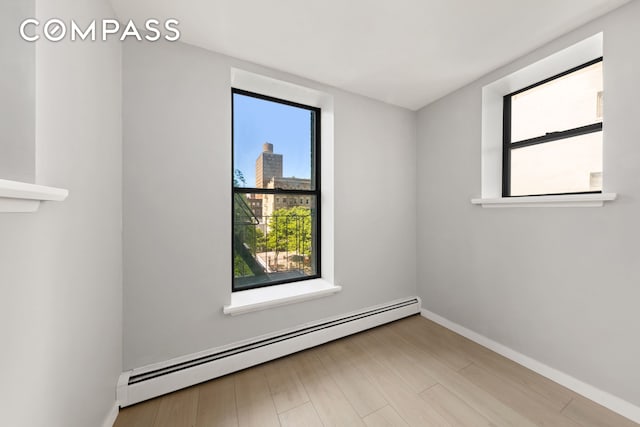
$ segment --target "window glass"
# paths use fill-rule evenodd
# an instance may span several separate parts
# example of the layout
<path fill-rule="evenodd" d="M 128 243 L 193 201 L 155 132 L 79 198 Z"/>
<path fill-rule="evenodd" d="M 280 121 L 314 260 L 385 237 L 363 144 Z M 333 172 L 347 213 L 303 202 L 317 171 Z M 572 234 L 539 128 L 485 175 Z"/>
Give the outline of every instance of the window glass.
<path fill-rule="evenodd" d="M 233 99 L 233 140 L 234 170 L 237 171 L 239 180 L 235 186 L 246 187 L 268 188 L 271 178 L 298 178 L 310 181 L 299 184 L 300 189 L 314 189 L 313 175 L 314 177 L 313 151 L 315 132 L 314 119 L 315 111 L 234 92 Z"/>
<path fill-rule="evenodd" d="M 272 284 L 303 279 L 317 276 L 317 265 L 315 258 L 317 251 L 317 220 L 316 197 L 312 196 L 311 205 L 296 205 L 276 206 L 267 214 L 258 215 L 247 213 L 236 215 L 234 222 L 234 289 L 239 290 Z M 268 200 L 273 195 L 263 195 L 265 204 L 270 205 Z M 243 200 L 237 200 L 235 205 L 241 205 Z"/>
<path fill-rule="evenodd" d="M 595 123 L 602 122 L 602 95 L 603 91 L 602 68 L 602 61 L 574 72 L 512 96 L 511 143 L 545 135 L 549 133 L 563 131 Z"/>
<path fill-rule="evenodd" d="M 547 194 L 570 193 L 589 191 L 602 191 L 601 177 L 602 173 L 602 132 L 597 132 L 571 138 L 514 149 L 511 153 L 511 196 L 538 194 Z"/>
<path fill-rule="evenodd" d="M 319 242 L 319 177 L 316 162 L 319 145 L 319 110 L 317 109 L 242 91 L 233 90 L 233 152 L 234 156 L 233 241 L 233 290 L 235 291 L 320 277 Z"/>

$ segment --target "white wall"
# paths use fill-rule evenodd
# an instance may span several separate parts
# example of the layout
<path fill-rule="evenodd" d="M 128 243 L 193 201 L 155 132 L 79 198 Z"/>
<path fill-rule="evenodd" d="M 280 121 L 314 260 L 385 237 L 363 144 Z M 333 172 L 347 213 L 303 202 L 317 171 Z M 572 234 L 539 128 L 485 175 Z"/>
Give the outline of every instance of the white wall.
<path fill-rule="evenodd" d="M 19 35 L 18 27 L 25 18 L 35 16 L 35 0 L 1 0 L 0 5 L 0 178 L 33 183 L 35 176 L 35 45 L 24 42 Z"/>
<path fill-rule="evenodd" d="M 640 180 L 638 176 L 640 161 L 640 102 L 640 49 L 640 1 L 632 3 L 579 29 L 421 110 L 418 119 L 418 287 L 425 308 L 581 380 L 640 406 L 640 371 L 637 366 L 640 355 L 640 279 L 638 243 L 640 239 Z M 470 197 L 480 197 L 481 87 L 503 76 L 600 31 L 604 31 L 604 115 L 604 191 L 619 193 L 619 200 L 600 208 L 483 209 L 470 204 Z"/>
<path fill-rule="evenodd" d="M 124 50 L 124 310 L 124 368 L 128 369 L 207 349 L 304 323 L 415 294 L 415 113 L 278 73 L 184 44 L 150 44 L 126 43 Z M 223 316 L 222 306 L 229 302 L 231 283 L 231 117 L 230 70 L 232 66 L 305 85 L 334 95 L 335 119 L 335 276 L 344 291 L 334 296 L 235 317 Z"/>
<path fill-rule="evenodd" d="M 121 182 L 122 163 L 121 128 L 121 48 L 118 43 L 62 42 L 56 44 L 41 40 L 36 46 L 36 179 L 38 183 L 70 189 L 69 198 L 64 203 L 48 202 L 36 214 L 0 214 L 0 336 L 3 340 L 0 355 L 0 412 L 3 425 L 15 427 L 100 427 L 114 406 L 116 381 L 121 370 L 122 339 Z M 37 17 L 87 20 L 113 15 L 106 0 L 37 0 Z"/>

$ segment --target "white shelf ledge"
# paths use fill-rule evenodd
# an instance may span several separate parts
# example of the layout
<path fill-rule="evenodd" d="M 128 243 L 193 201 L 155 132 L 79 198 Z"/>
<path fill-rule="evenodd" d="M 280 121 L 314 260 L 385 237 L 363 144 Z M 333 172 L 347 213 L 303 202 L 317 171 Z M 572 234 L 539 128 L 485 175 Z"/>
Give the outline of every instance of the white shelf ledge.
<path fill-rule="evenodd" d="M 5 213 L 15 213 L 36 212 L 39 208 L 41 201 L 62 201 L 66 199 L 68 195 L 69 190 L 21 182 L 0 179 L 0 212 Z"/>
<path fill-rule="evenodd" d="M 231 303 L 223 308 L 224 313 L 232 316 L 266 309 L 274 307 L 308 300 L 331 295 L 342 290 L 341 286 L 334 285 L 322 279 L 311 279 L 311 280 L 295 282 L 253 289 L 244 291 L 232 292 L 231 299 Z"/>
<path fill-rule="evenodd" d="M 486 208 L 528 207 L 602 207 L 605 201 L 612 201 L 616 199 L 617 193 L 600 193 L 598 194 L 582 194 L 560 195 L 536 196 L 496 198 L 477 198 L 471 199 L 471 203 L 477 205 L 481 205 Z"/>

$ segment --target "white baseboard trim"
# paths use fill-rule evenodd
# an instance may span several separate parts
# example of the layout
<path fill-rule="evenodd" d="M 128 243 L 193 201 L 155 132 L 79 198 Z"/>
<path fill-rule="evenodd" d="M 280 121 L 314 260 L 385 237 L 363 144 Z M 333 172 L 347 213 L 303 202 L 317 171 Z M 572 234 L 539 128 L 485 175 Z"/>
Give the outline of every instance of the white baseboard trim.
<path fill-rule="evenodd" d="M 120 406 L 124 407 L 228 374 L 368 329 L 409 316 L 420 313 L 421 303 L 419 297 L 410 297 L 338 316 L 309 323 L 285 330 L 217 348 L 124 372 L 120 376 L 117 387 L 116 397 Z"/>
<path fill-rule="evenodd" d="M 102 427 L 113 427 L 119 413 L 119 406 L 116 402 L 102 424 Z"/>
<path fill-rule="evenodd" d="M 640 422 L 640 407 L 586 383 L 508 347 L 432 312 L 421 308 L 421 315 L 426 318 L 481 345 L 573 391 L 639 424 Z"/>

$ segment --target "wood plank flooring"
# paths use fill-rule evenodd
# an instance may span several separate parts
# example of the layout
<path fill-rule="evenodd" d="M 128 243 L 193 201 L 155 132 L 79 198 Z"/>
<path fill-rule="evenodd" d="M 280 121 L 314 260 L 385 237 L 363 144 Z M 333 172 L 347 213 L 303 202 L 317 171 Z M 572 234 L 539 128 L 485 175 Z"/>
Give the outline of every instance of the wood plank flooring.
<path fill-rule="evenodd" d="M 414 316 L 258 366 L 123 409 L 116 420 L 115 427 L 169 427 L 370 426 L 528 426 L 541 425 L 548 426 L 625 427 L 638 425 L 503 357 L 419 316 Z"/>

